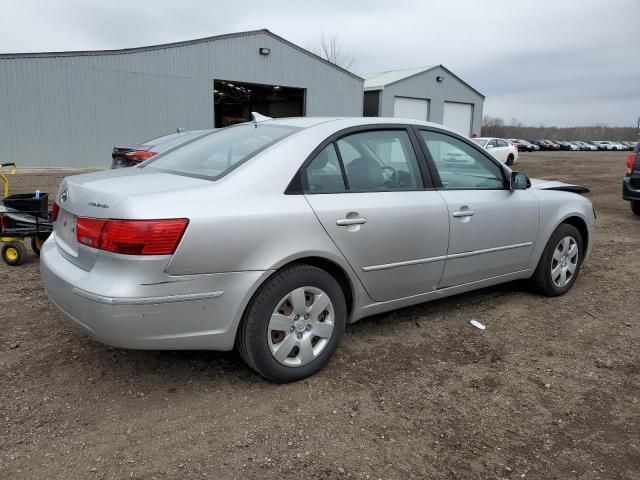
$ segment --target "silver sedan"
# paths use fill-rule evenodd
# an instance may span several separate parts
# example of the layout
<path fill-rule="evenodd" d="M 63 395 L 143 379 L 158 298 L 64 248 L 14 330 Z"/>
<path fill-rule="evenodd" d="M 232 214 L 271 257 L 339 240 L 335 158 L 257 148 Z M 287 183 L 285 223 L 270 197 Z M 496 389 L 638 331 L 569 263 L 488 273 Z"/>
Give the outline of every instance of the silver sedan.
<path fill-rule="evenodd" d="M 575 185 L 531 180 L 500 163 L 479 146 L 438 124 L 381 118 L 298 118 L 274 120 L 256 117 L 255 121 L 214 131 L 132 168 L 72 176 L 64 180 L 56 197 L 54 231 L 42 249 L 42 282 L 53 303 L 87 334 L 112 346 L 139 349 L 237 349 L 250 368 L 274 382 L 299 380 L 320 370 L 337 350 L 346 325 L 363 317 L 512 280 L 529 278 L 537 291 L 550 296 L 562 295 L 572 287 L 593 243 L 595 215 L 591 204 Z"/>

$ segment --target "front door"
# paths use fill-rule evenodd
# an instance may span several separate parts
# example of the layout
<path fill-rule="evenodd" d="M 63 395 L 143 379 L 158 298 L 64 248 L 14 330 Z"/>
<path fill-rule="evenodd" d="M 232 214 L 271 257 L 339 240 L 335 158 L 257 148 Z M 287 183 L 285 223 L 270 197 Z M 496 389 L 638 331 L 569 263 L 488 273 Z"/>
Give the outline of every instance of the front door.
<path fill-rule="evenodd" d="M 450 236 L 445 269 L 440 288 L 469 283 L 526 269 L 536 241 L 539 217 L 539 207 L 537 199 L 527 190 L 510 190 L 506 184 L 504 170 L 499 164 L 474 147 L 448 134 L 427 130 L 420 130 L 420 136 L 424 141 L 431 158 L 430 163 L 439 176 L 440 192 L 446 202 L 450 219 Z"/>
<path fill-rule="evenodd" d="M 326 145 L 308 165 L 303 173 L 305 196 L 325 229 L 355 271 L 371 298 L 376 301 L 385 301 L 424 293 L 437 288 L 443 273 L 449 236 L 449 213 L 445 202 L 437 190 L 427 188 L 408 131 L 403 129 L 376 129 L 347 134 Z"/>

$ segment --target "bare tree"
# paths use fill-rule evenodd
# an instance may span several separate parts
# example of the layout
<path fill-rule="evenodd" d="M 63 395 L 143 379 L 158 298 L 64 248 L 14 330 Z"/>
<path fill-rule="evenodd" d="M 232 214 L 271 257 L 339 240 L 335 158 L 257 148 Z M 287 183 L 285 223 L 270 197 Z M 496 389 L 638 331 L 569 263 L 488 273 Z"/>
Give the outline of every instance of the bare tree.
<path fill-rule="evenodd" d="M 355 62 L 355 57 L 350 53 L 344 50 L 336 34 L 327 36 L 323 32 L 320 39 L 317 43 L 310 45 L 309 49 L 315 54 L 336 65 L 347 70 L 351 70 L 354 66 Z"/>

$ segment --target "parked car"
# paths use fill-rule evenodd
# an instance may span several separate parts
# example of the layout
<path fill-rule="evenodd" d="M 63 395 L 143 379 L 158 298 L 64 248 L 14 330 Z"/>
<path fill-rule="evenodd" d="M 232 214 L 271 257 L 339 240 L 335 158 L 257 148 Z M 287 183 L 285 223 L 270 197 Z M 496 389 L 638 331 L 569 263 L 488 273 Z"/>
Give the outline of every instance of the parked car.
<path fill-rule="evenodd" d="M 563 150 L 572 151 L 579 151 L 580 147 L 568 141 L 557 141 L 556 143 L 560 144 Z"/>
<path fill-rule="evenodd" d="M 624 150 L 624 147 L 623 147 L 615 142 L 609 141 L 593 141 L 592 143 L 596 144 L 599 148 L 602 147 L 601 149 L 604 150 L 613 151 Z"/>
<path fill-rule="evenodd" d="M 637 141 L 626 141 L 625 144 L 631 148 L 631 150 L 634 150 L 638 143 Z"/>
<path fill-rule="evenodd" d="M 520 139 L 519 141 L 527 150 L 532 152 L 534 151 L 538 151 L 541 149 L 540 146 L 534 144 L 526 140 Z"/>
<path fill-rule="evenodd" d="M 531 142 L 536 144 L 540 146 L 542 150 L 551 151 L 556 151 L 560 150 L 560 145 L 548 140 L 532 140 Z"/>
<path fill-rule="evenodd" d="M 536 151 L 540 150 L 540 147 L 529 142 L 525 140 L 519 139 L 509 139 L 509 142 L 513 144 L 518 150 L 519 151 L 524 151 L 529 152 Z"/>
<path fill-rule="evenodd" d="M 591 202 L 577 193 L 586 189 L 558 182 L 532 180 L 504 165 L 477 144 L 438 124 L 389 118 L 304 118 L 255 121 L 219 129 L 132 168 L 65 177 L 55 198 L 54 231 L 42 248 L 41 279 L 50 299 L 79 328 L 101 342 L 123 348 L 237 350 L 250 367 L 273 382 L 291 382 L 313 374 L 325 366 L 338 347 L 346 325 L 367 316 L 511 280 L 528 278 L 546 296 L 562 295 L 572 287 L 592 247 L 595 218 Z"/>
<path fill-rule="evenodd" d="M 487 137 L 472 138 L 472 140 L 483 148 L 490 152 L 495 158 L 509 166 L 511 166 L 518 160 L 518 149 L 508 141 L 504 139 Z"/>
<path fill-rule="evenodd" d="M 634 214 L 640 216 L 640 143 L 637 143 L 632 153 L 630 153 L 627 159 L 625 176 L 623 180 L 623 199 L 629 201 L 630 201 L 631 209 Z"/>
<path fill-rule="evenodd" d="M 136 165 L 156 155 L 202 135 L 211 132 L 211 130 L 198 130 L 186 131 L 182 130 L 149 140 L 140 144 L 120 146 L 114 147 L 112 153 L 112 169 L 128 167 Z"/>
<path fill-rule="evenodd" d="M 573 143 L 579 146 L 581 151 L 597 151 L 598 147 L 597 146 L 587 142 L 581 141 L 574 141 Z"/>

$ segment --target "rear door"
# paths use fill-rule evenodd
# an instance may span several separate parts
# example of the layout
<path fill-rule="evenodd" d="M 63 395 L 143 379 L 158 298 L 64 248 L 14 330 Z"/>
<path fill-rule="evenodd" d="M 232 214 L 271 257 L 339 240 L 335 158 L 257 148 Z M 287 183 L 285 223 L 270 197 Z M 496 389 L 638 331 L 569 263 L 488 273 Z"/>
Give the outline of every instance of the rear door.
<path fill-rule="evenodd" d="M 526 269 L 537 237 L 539 214 L 538 200 L 527 190 L 511 190 L 507 187 L 502 167 L 473 146 L 461 139 L 447 133 L 430 129 L 419 129 L 419 136 L 427 153 L 430 167 L 434 172 L 434 181 L 447 204 L 450 223 L 450 237 L 445 268 L 441 284 L 441 288 L 470 283 L 519 271 Z"/>
<path fill-rule="evenodd" d="M 446 204 L 441 195 L 435 190 L 425 169 L 420 167 L 417 155 L 422 153 L 413 132 L 404 128 L 392 127 L 355 128 L 336 136 L 320 146 L 306 164 L 301 173 L 305 196 L 325 229 L 352 267 L 373 300 L 384 301 L 420 294 L 437 288 L 443 273 L 449 235 L 449 217 Z"/>

